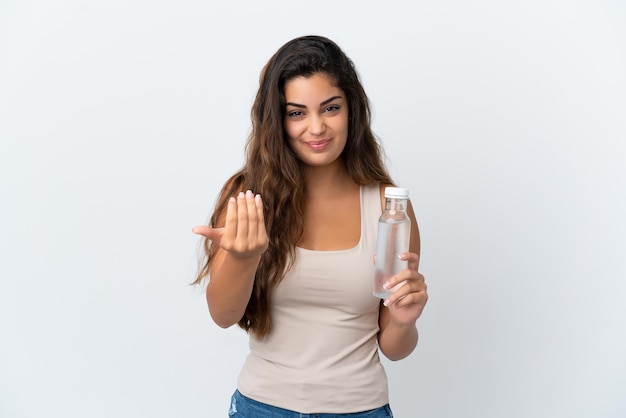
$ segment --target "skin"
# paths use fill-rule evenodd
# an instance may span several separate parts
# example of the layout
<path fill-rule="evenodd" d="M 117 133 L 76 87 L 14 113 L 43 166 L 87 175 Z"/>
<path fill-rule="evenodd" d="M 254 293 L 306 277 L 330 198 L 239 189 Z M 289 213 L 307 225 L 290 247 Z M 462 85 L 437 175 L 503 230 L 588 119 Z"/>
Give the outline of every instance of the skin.
<path fill-rule="evenodd" d="M 307 191 L 303 237 L 297 246 L 315 250 L 340 250 L 354 247 L 360 239 L 360 216 L 359 185 L 353 182 L 340 158 L 347 140 L 349 111 L 344 93 L 325 74 L 316 74 L 309 77 L 297 77 L 285 83 L 286 115 L 284 123 L 289 145 L 303 164 Z M 264 223 L 261 197 L 248 191 L 231 198 L 223 218 L 224 228 L 194 227 L 193 232 L 217 242 L 220 247 L 212 264 L 206 295 L 211 316 L 218 325 L 225 328 L 237 323 L 244 313 L 251 294 L 255 272 L 263 252 L 267 249 L 268 239 Z M 409 203 L 409 215 L 412 221 L 410 252 L 401 256 L 408 261 L 408 268 L 389 279 L 388 288 L 404 282 L 390 297 L 381 304 L 379 316 L 379 347 L 390 360 L 399 360 L 409 355 L 415 349 L 418 339 L 416 324 L 428 299 L 424 276 L 418 272 L 420 243 L 418 228 L 412 208 Z M 327 217 L 328 212 L 339 206 L 345 208 L 338 217 Z M 381 194 L 385 186 L 381 184 Z"/>
<path fill-rule="evenodd" d="M 224 219 L 224 228 L 211 228 L 207 226 L 199 226 L 192 229 L 194 233 L 204 236 L 219 244 L 220 248 L 216 254 L 210 270 L 210 280 L 205 291 L 210 314 L 215 323 L 222 328 L 227 328 L 236 323 L 242 318 L 251 295 L 255 273 L 262 254 L 268 247 L 268 238 L 265 228 L 264 222 L 262 201 L 260 196 L 248 191 L 244 195 L 243 191 L 236 197 L 231 197 L 229 201 Z"/>

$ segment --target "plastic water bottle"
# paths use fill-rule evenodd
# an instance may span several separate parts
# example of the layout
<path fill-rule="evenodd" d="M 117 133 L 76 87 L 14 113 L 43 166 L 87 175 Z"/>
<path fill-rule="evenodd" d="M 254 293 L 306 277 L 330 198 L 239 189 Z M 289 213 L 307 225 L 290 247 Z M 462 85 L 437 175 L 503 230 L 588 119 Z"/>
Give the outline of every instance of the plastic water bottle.
<path fill-rule="evenodd" d="M 405 188 L 387 187 L 385 191 L 385 210 L 379 219 L 376 254 L 374 286 L 373 296 L 383 299 L 388 298 L 402 283 L 391 289 L 384 289 L 383 286 L 390 277 L 407 268 L 408 262 L 399 259 L 401 254 L 409 251 L 410 231 L 410 219 L 406 213 L 408 200 L 409 190 Z"/>

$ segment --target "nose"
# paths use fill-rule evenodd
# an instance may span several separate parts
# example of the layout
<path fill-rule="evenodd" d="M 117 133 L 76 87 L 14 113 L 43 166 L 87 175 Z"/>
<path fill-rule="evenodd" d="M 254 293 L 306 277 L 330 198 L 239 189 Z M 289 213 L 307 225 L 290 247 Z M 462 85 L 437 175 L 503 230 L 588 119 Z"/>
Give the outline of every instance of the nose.
<path fill-rule="evenodd" d="M 323 118 L 319 116 L 312 116 L 310 119 L 309 128 L 309 132 L 313 135 L 318 136 L 324 133 L 326 129 L 326 127 Z"/>

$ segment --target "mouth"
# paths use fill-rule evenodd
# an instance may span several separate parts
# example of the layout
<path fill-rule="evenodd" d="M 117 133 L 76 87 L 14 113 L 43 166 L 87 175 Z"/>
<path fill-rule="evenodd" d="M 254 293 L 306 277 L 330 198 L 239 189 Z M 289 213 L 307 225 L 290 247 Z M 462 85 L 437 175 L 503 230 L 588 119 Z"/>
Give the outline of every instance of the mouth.
<path fill-rule="evenodd" d="M 305 142 L 306 145 L 310 148 L 314 150 L 321 150 L 327 147 L 329 144 L 331 140 L 329 139 L 326 139 L 322 140 Z"/>

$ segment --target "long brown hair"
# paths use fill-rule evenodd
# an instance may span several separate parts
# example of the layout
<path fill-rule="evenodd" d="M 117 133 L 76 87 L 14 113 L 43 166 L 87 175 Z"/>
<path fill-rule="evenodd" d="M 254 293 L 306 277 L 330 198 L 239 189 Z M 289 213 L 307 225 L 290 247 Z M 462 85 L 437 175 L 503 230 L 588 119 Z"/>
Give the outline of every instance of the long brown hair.
<path fill-rule="evenodd" d="M 264 203 L 264 215 L 269 238 L 269 247 L 262 256 L 256 272 L 252 293 L 245 312 L 237 325 L 261 339 L 269 333 L 271 328 L 270 304 L 272 292 L 292 265 L 296 255 L 295 247 L 303 233 L 303 222 L 305 187 L 302 164 L 288 145 L 284 129 L 284 122 L 286 110 L 284 87 L 287 81 L 300 76 L 308 77 L 314 74 L 327 74 L 345 94 L 349 111 L 349 130 L 347 142 L 341 157 L 351 178 L 358 184 L 392 183 L 383 160 L 383 151 L 371 129 L 371 113 L 368 99 L 352 62 L 334 42 L 324 37 L 316 36 L 303 36 L 287 42 L 270 59 L 261 72 L 259 88 L 251 110 L 252 130 L 246 144 L 246 160 L 243 168 L 232 176 L 223 186 L 210 222 L 211 226 L 217 227 L 223 216 L 229 198 L 241 191 L 250 190 L 261 195 Z M 194 283 L 201 283 L 209 274 L 211 263 L 219 246 L 205 238 L 204 245 L 206 259 Z"/>

